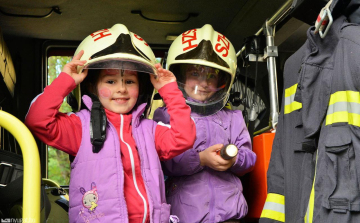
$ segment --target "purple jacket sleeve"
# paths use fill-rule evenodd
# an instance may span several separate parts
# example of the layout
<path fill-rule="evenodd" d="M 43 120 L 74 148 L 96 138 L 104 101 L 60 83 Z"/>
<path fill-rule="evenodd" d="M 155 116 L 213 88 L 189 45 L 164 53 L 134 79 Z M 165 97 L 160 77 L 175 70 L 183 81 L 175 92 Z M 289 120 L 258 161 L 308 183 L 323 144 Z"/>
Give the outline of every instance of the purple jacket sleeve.
<path fill-rule="evenodd" d="M 168 161 L 164 161 L 162 167 L 163 165 L 163 170 L 165 175 L 170 176 L 177 176 L 192 175 L 196 173 L 201 171 L 204 167 L 200 165 L 200 158 L 198 153 L 194 149 L 190 149 Z"/>
<path fill-rule="evenodd" d="M 256 154 L 252 150 L 252 148 L 250 136 L 245 124 L 242 114 L 241 110 L 237 110 L 232 112 L 232 116 L 233 114 L 232 121 L 231 129 L 232 143 L 238 147 L 239 151 L 236 160 L 234 164 L 229 170 L 238 176 L 241 176 L 249 172 L 254 168 L 256 160 Z"/>

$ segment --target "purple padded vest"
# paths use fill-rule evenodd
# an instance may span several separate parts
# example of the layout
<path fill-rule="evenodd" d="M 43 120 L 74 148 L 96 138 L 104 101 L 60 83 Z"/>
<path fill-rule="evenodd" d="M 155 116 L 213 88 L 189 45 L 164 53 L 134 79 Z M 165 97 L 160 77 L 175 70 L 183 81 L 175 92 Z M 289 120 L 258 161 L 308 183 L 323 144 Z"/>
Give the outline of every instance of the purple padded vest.
<path fill-rule="evenodd" d="M 80 147 L 76 157 L 71 165 L 70 194 L 69 222 L 128 222 L 128 217 L 124 191 L 124 176 L 121 158 L 119 137 L 115 128 L 110 122 L 107 126 L 107 136 L 102 150 L 98 153 L 93 153 L 89 130 L 90 122 L 90 110 L 84 109 L 75 114 L 80 118 L 82 125 L 82 139 Z M 145 108 L 145 103 L 136 108 L 132 113 L 132 133 L 135 140 L 139 155 L 141 166 L 141 171 L 148 197 L 150 217 L 150 222 L 155 223 L 161 222 L 168 223 L 170 215 L 170 205 L 166 204 L 164 185 L 164 178 L 154 141 L 156 122 L 146 119 L 140 118 Z M 83 96 L 83 102 L 90 109 L 93 101 L 87 96 Z"/>

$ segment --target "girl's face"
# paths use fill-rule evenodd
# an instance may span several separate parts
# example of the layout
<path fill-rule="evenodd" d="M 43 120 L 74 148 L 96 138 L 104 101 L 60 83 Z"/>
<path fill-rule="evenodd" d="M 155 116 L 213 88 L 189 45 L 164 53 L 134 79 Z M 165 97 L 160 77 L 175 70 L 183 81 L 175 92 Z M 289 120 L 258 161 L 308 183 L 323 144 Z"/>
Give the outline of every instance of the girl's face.
<path fill-rule="evenodd" d="M 104 108 L 116 113 L 123 114 L 129 113 L 135 105 L 137 101 L 139 93 L 139 86 L 138 75 L 136 71 L 115 69 L 101 69 L 99 80 L 97 84 L 97 93 L 100 101 Z"/>
<path fill-rule="evenodd" d="M 207 101 L 213 95 L 216 93 L 217 89 L 219 75 L 218 74 L 218 70 L 214 68 L 197 65 L 193 65 L 186 68 L 186 79 L 184 89 L 187 94 L 192 98 L 199 101 Z"/>

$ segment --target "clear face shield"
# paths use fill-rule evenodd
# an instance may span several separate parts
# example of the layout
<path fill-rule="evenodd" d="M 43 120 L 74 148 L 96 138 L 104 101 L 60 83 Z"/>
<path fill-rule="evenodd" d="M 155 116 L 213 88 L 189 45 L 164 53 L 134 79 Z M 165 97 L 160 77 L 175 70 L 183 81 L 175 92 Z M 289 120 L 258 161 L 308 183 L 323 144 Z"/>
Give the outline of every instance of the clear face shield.
<path fill-rule="evenodd" d="M 225 72 L 218 69 L 206 66 L 201 65 L 185 64 L 174 64 L 170 69 L 175 75 L 177 79 L 179 88 L 182 91 L 188 105 L 191 107 L 192 111 L 200 115 L 205 116 L 213 114 L 222 109 L 225 105 L 228 99 L 229 94 L 228 93 L 231 81 L 231 75 Z"/>
<path fill-rule="evenodd" d="M 114 74 L 126 71 L 129 71 L 129 73 L 134 72 L 140 73 L 144 73 L 156 75 L 156 71 L 155 67 L 149 65 L 138 61 L 133 60 L 115 59 L 110 59 L 106 60 L 103 60 L 86 65 L 85 65 L 84 69 L 95 70 L 106 70 L 106 72 L 110 74 L 112 73 Z"/>
<path fill-rule="evenodd" d="M 90 94 L 100 96 L 96 94 L 102 94 L 102 92 L 98 92 L 97 86 L 93 83 L 98 83 L 99 79 L 110 75 L 129 77 L 128 80 L 132 80 L 135 75 L 138 79 L 139 87 L 138 85 L 139 93 L 138 98 L 135 106 L 136 108 L 139 104 L 146 103 L 151 104 L 152 97 L 154 88 L 150 80 L 150 75 L 156 75 L 156 70 L 153 66 L 138 61 L 132 60 L 109 59 L 96 62 L 92 63 L 84 66 L 84 69 L 88 69 L 88 74 L 84 81 L 81 84 L 82 94 Z"/>

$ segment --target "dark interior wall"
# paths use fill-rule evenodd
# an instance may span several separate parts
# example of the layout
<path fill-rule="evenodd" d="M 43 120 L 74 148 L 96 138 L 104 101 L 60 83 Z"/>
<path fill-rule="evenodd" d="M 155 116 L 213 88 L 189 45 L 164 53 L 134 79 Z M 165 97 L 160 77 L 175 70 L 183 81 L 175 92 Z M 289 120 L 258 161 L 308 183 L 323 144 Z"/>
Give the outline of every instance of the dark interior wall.
<path fill-rule="evenodd" d="M 33 39 L 16 37 L 17 36 L 8 36 L 4 35 L 4 39 L 11 54 L 15 69 L 16 73 L 16 77 L 17 81 L 15 87 L 15 94 L 12 100 L 12 110 L 7 112 L 12 114 L 22 121 L 24 121 L 27 112 L 31 102 L 36 96 L 41 93 L 42 89 L 42 85 L 41 62 L 41 50 L 42 40 Z"/>
<path fill-rule="evenodd" d="M 4 35 L 4 38 L 11 55 L 15 68 L 17 81 L 15 87 L 15 93 L 14 98 L 10 101 L 12 109 L 7 111 L 23 122 L 27 113 L 31 102 L 38 94 L 42 93 L 43 87 L 43 81 L 44 79 L 42 73 L 42 57 L 41 53 L 44 40 L 25 38 L 14 36 L 8 36 Z M 41 170 L 43 178 L 46 176 L 45 170 L 46 160 L 46 154 L 45 145 L 35 137 L 40 152 Z M 10 145 L 15 140 L 9 140 L 5 139 L 4 145 L 11 146 L 18 149 L 15 149 L 17 154 L 21 152 L 19 145 Z"/>

